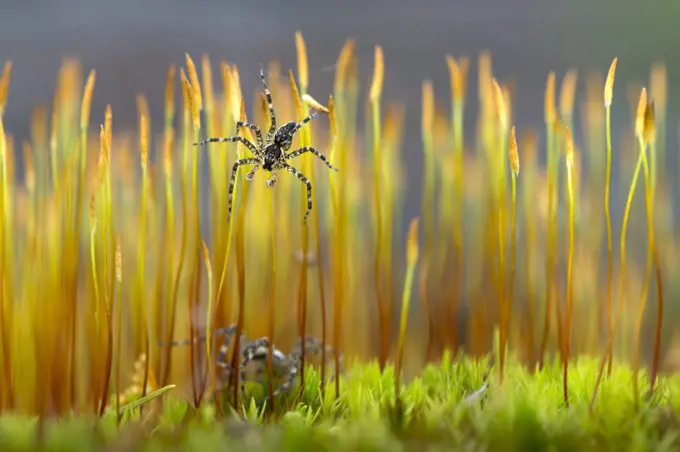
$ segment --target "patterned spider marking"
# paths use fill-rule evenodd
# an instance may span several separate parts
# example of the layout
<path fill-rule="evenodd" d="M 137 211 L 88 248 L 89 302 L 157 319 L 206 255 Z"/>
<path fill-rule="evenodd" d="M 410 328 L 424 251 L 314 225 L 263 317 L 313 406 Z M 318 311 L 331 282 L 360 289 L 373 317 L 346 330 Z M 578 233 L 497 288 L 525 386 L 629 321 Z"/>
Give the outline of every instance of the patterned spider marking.
<path fill-rule="evenodd" d="M 263 142 L 261 130 L 256 125 L 239 121 L 236 126 L 236 136 L 223 138 L 217 137 L 208 138 L 193 145 L 198 146 L 209 143 L 230 142 L 240 142 L 252 152 L 255 157 L 241 159 L 236 161 L 232 168 L 228 196 L 228 222 L 231 218 L 233 192 L 238 168 L 243 165 L 255 165 L 245 176 L 246 181 L 252 181 L 256 172 L 260 169 L 272 173 L 265 184 L 272 189 L 276 183 L 276 170 L 283 169 L 290 173 L 305 184 L 307 192 L 307 208 L 304 218 L 305 224 L 312 208 L 312 184 L 304 175 L 286 162 L 308 152 L 316 156 L 332 170 L 339 171 L 330 164 L 327 158 L 313 147 L 304 147 L 293 152 L 286 153 L 292 145 L 296 132 L 319 114 L 316 110 L 299 122 L 292 121 L 284 124 L 277 130 L 277 122 L 272 99 L 264 74 L 263 66 L 260 67 L 260 74 L 268 106 L 271 125 Z M 249 128 L 254 132 L 257 138 L 257 145 L 238 135 L 241 127 Z"/>

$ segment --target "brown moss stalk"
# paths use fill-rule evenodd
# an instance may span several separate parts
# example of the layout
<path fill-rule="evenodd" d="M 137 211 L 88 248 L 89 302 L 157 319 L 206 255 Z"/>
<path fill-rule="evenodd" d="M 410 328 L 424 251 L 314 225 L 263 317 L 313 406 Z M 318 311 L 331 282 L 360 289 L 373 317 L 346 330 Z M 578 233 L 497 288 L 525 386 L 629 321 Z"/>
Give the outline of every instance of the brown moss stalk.
<path fill-rule="evenodd" d="M 120 234 L 116 235 L 115 254 L 115 277 L 116 295 L 117 317 L 116 353 L 116 373 L 115 382 L 116 402 L 115 404 L 117 424 L 119 428 L 122 414 L 120 410 L 121 388 L 120 384 L 121 370 L 122 335 L 122 284 L 123 280 L 122 265 L 122 247 Z"/>
<path fill-rule="evenodd" d="M 410 224 L 406 247 L 406 251 L 407 269 L 402 298 L 402 307 L 401 311 L 399 335 L 397 347 L 397 357 L 395 365 L 395 394 L 397 407 L 399 403 L 401 388 L 401 376 L 408 315 L 414 274 L 419 255 L 418 234 L 419 218 L 414 218 Z"/>
<path fill-rule="evenodd" d="M 336 352 L 340 349 L 342 306 L 342 288 L 338 283 L 341 277 L 341 267 L 342 263 L 340 253 L 339 244 L 339 228 L 335 227 L 333 237 L 333 260 L 334 292 L 333 315 L 334 326 L 333 329 L 333 346 L 336 351 L 334 355 L 335 379 L 335 396 L 337 401 L 340 394 L 339 378 L 336 377 L 340 374 L 340 368 L 339 353 Z M 333 96 L 331 95 L 328 102 L 329 118 L 329 123 L 331 138 L 331 148 L 329 159 L 332 165 L 334 165 L 335 159 L 335 154 L 338 137 L 338 129 Z M 337 225 L 338 211 L 338 202 L 336 185 L 333 180 L 334 176 L 332 170 L 329 174 L 329 184 L 333 217 L 333 223 Z"/>
<path fill-rule="evenodd" d="M 522 136 L 522 146 L 525 165 L 523 188 L 524 226 L 526 232 L 524 262 L 525 273 L 526 321 L 527 329 L 526 342 L 527 346 L 526 351 L 528 361 L 532 367 L 536 364 L 535 345 L 535 296 L 533 271 L 535 248 L 535 201 L 534 193 L 536 193 L 537 151 L 536 134 L 530 129 Z"/>
<path fill-rule="evenodd" d="M 654 170 L 655 166 L 657 149 L 657 121 L 654 101 L 646 106 L 645 113 L 643 131 L 643 138 L 650 150 L 650 161 L 651 169 L 647 168 L 646 154 L 643 154 L 645 171 L 646 176 L 645 181 L 650 180 L 645 185 L 648 222 L 650 248 L 655 269 L 657 286 L 657 317 L 652 366 L 652 370 L 650 378 L 650 387 L 649 392 L 652 396 L 659 371 L 661 339 L 661 334 L 663 323 L 664 305 L 663 290 L 660 263 L 654 230 L 654 205 L 655 187 L 656 179 Z M 665 96 L 662 96 L 662 102 L 665 102 Z"/>
<path fill-rule="evenodd" d="M 272 197 L 271 190 L 267 190 L 267 198 L 270 228 L 271 242 L 271 266 L 269 304 L 269 337 L 272 344 L 273 342 L 275 327 L 275 301 L 276 287 L 277 267 L 275 222 L 272 204 Z M 268 354 L 268 386 L 271 412 L 275 412 L 275 401 L 273 387 L 273 368 L 272 355 L 273 347 L 269 347 Z"/>
<path fill-rule="evenodd" d="M 641 167 L 645 156 L 640 151 L 629 190 L 629 191 L 623 218 L 620 242 L 620 258 L 621 262 L 620 275 L 620 287 L 617 310 L 617 315 L 613 323 L 613 326 L 609 335 L 606 347 L 601 360 L 599 369 L 590 403 L 590 409 L 592 413 L 597 393 L 604 370 L 604 366 L 609 358 L 609 350 L 612 350 L 614 340 L 623 311 L 626 280 L 626 246 L 627 227 L 631 206 Z M 637 136 L 642 136 L 644 125 L 644 114 L 647 103 L 646 89 L 642 88 L 636 116 L 635 132 Z"/>
<path fill-rule="evenodd" d="M 246 266 L 245 253 L 245 225 L 247 198 L 249 191 L 249 184 L 243 184 L 243 193 L 241 199 L 237 221 L 235 242 L 236 250 L 237 283 L 238 299 L 238 316 L 236 332 L 236 339 L 231 363 L 233 368 L 238 368 L 240 356 L 239 352 L 240 348 L 240 335 L 244 328 L 245 316 L 245 292 L 246 288 L 245 279 L 245 270 Z M 238 404 L 239 383 L 238 385 L 239 372 L 234 372 L 234 408 L 237 409 Z M 239 119 L 243 122 L 247 122 L 243 98 L 241 96 Z M 239 158 L 243 155 L 244 147 L 240 142 L 237 147 L 240 149 Z M 251 138 L 246 130 L 246 138 Z M 234 68 L 235 74 L 238 74 L 235 67 Z"/>
<path fill-rule="evenodd" d="M 321 321 L 321 338 L 322 342 L 321 361 L 321 389 L 322 393 L 325 386 L 326 366 L 327 321 L 326 304 L 326 294 L 323 273 L 323 260 L 321 248 L 319 212 L 318 208 L 312 212 L 314 225 L 315 246 L 317 262 L 316 266 L 317 272 L 317 282 L 319 290 L 319 297 Z M 315 109 L 328 113 L 327 109 L 314 100 L 307 94 L 308 82 L 308 62 L 306 49 L 306 45 L 301 33 L 297 31 L 296 36 L 296 46 L 298 54 L 298 70 L 300 78 L 300 85 L 303 99 Z M 315 174 L 314 165 L 309 165 L 310 177 L 310 181 L 314 182 Z M 313 205 L 318 206 L 317 199 L 317 190 L 312 191 L 312 199 Z M 308 143 L 311 142 L 311 133 L 309 127 L 306 131 L 306 136 Z"/>
<path fill-rule="evenodd" d="M 146 302 L 146 247 L 147 215 L 148 179 L 148 156 L 149 138 L 150 132 L 148 107 L 143 97 L 138 97 L 139 113 L 140 141 L 140 163 L 142 174 L 141 210 L 140 215 L 140 235 L 138 273 L 138 313 L 140 317 L 140 336 L 142 340 L 143 353 L 147 358 L 144 363 L 144 372 L 141 397 L 145 397 L 147 389 L 149 370 L 149 337 Z M 143 413 L 143 405 L 140 409 L 140 413 Z"/>
<path fill-rule="evenodd" d="M 175 213 L 173 186 L 173 152 L 175 145 L 175 132 L 173 126 L 175 112 L 174 89 L 175 66 L 171 65 L 166 76 L 164 114 L 164 134 L 163 165 L 165 185 L 165 225 L 163 229 L 164 243 L 163 251 L 167 250 L 167 254 L 159 261 L 159 272 L 167 268 L 164 291 L 166 324 L 165 329 L 165 339 L 166 343 L 172 342 L 176 320 L 176 308 L 177 298 L 173 293 L 173 280 L 172 271 L 174 267 L 175 253 L 174 239 L 175 235 L 174 229 Z M 165 366 L 161 372 L 159 367 L 160 387 L 167 385 L 171 366 L 171 347 L 166 347 L 164 359 Z"/>
<path fill-rule="evenodd" d="M 512 188 L 511 203 L 512 207 L 511 214 L 511 247 L 510 270 L 507 307 L 504 318 L 506 332 L 509 326 L 510 317 L 514 299 L 515 270 L 516 252 L 516 191 L 517 179 L 520 168 L 515 129 L 515 125 L 510 130 L 509 147 L 509 159 L 511 171 L 512 183 Z"/>
<path fill-rule="evenodd" d="M 374 68 L 372 84 L 370 88 L 369 99 L 372 115 L 373 143 L 374 197 L 374 206 L 376 214 L 376 236 L 374 268 L 374 282 L 379 320 L 380 343 L 379 364 L 382 371 L 386 365 L 389 343 L 389 324 L 388 309 L 385 305 L 382 292 L 382 282 L 380 272 L 381 266 L 383 231 L 382 222 L 382 207 L 380 194 L 382 161 L 381 154 L 381 119 L 380 104 L 384 73 L 384 62 L 382 48 L 376 45 L 374 52 Z"/>
<path fill-rule="evenodd" d="M 659 359 L 660 339 L 663 316 L 663 295 L 660 268 L 654 228 L 653 199 L 654 194 L 650 176 L 650 167 L 646 156 L 647 148 L 650 147 L 650 152 L 654 152 L 654 145 L 656 138 L 656 129 L 654 107 L 654 103 L 648 103 L 645 108 L 642 130 L 642 134 L 638 138 L 643 167 L 644 175 L 648 233 L 648 256 L 644 282 L 634 328 L 633 357 L 633 386 L 635 405 L 639 405 L 639 353 L 641 328 L 645 310 L 648 287 L 653 263 L 656 271 L 658 304 L 657 323 L 651 376 L 650 381 L 650 396 L 653 392 L 658 371 Z"/>
<path fill-rule="evenodd" d="M 0 115 L 0 176 L 2 180 L 0 184 L 0 287 L 0 338 L 2 342 L 3 371 L 6 390 L 9 398 L 13 392 L 11 348 L 10 348 L 8 335 L 9 327 L 4 315 L 12 311 L 6 306 L 5 296 L 6 286 L 6 254 L 7 250 L 6 231 L 6 213 L 5 201 L 8 195 L 9 185 L 7 179 L 7 158 L 6 139 L 2 115 Z M 3 82 L 5 78 L 3 75 Z"/>
<path fill-rule="evenodd" d="M 180 280 L 184 264 L 187 242 L 188 213 L 187 192 L 187 157 L 186 159 L 187 148 L 185 143 L 181 176 L 182 224 L 179 264 L 175 274 L 174 284 L 172 297 L 173 299 L 172 303 L 175 307 L 178 296 Z M 190 98 L 192 90 L 182 68 L 180 70 L 180 79 L 182 87 L 182 93 L 184 105 L 183 113 L 185 128 L 185 142 L 188 135 L 188 131 L 190 118 Z M 191 333 L 192 344 L 190 347 L 190 368 L 193 400 L 196 404 L 196 394 L 195 381 L 193 343 L 193 331 Z M 192 325 L 190 325 L 190 332 L 192 329 Z"/>
<path fill-rule="evenodd" d="M 500 159 L 500 162 L 491 162 L 497 165 L 498 184 L 496 188 L 497 218 L 498 262 L 498 283 L 500 322 L 499 334 L 500 344 L 500 381 L 503 382 L 504 376 L 510 314 L 510 307 L 506 292 L 505 239 L 506 228 L 505 223 L 505 159 Z M 506 103 L 500 87 L 496 80 L 492 78 L 493 90 L 493 99 L 496 112 L 499 130 L 499 148 L 504 151 L 506 138 L 505 134 L 508 126 L 508 116 Z"/>
<path fill-rule="evenodd" d="M 545 312 L 544 327 L 539 355 L 539 369 L 543 367 L 546 352 L 550 333 L 550 328 L 551 324 L 550 319 L 553 307 L 552 292 L 553 278 L 555 262 L 555 251 L 554 247 L 555 235 L 555 223 L 556 221 L 554 204 L 556 200 L 555 190 L 556 178 L 557 178 L 554 151 L 553 125 L 556 119 L 556 115 L 554 103 L 555 81 L 555 74 L 552 70 L 548 76 L 545 94 L 545 104 L 546 148 L 548 164 L 548 203 L 547 228 L 547 238 L 548 244 L 546 257 L 545 294 Z"/>
<path fill-rule="evenodd" d="M 605 212 L 608 250 L 607 259 L 607 277 L 605 299 L 606 331 L 609 334 L 612 328 L 611 309 L 612 261 L 612 236 L 610 210 L 611 158 L 611 106 L 613 98 L 613 90 L 617 60 L 616 56 L 610 66 L 605 84 L 604 95 L 604 102 L 606 113 L 606 137 L 607 155 L 605 189 Z M 606 350 L 609 355 L 607 374 L 611 375 L 612 359 L 612 350 Z"/>
<path fill-rule="evenodd" d="M 565 405 L 568 405 L 568 367 L 570 356 L 571 342 L 572 298 L 573 260 L 574 248 L 574 183 L 573 179 L 574 163 L 574 148 L 571 133 L 568 127 L 565 128 L 566 142 L 565 155 L 566 159 L 567 179 L 567 187 L 569 202 L 569 233 L 568 256 L 566 280 L 565 325 L 563 336 L 564 341 L 563 370 L 563 393 Z"/>
<path fill-rule="evenodd" d="M 12 61 L 6 61 L 3 67 L 2 76 L 0 76 L 0 119 L 4 114 L 4 112 L 6 107 L 8 96 L 10 80 L 11 80 Z"/>
<path fill-rule="evenodd" d="M 453 327 L 451 342 L 452 353 L 455 355 L 457 351 L 457 331 L 459 309 L 462 293 L 463 267 L 463 185 L 464 181 L 463 172 L 463 114 L 465 102 L 465 90 L 468 62 L 467 58 L 459 58 L 458 62 L 451 56 L 447 54 L 447 63 L 449 70 L 451 89 L 452 115 L 452 129 L 454 148 L 454 166 L 453 170 L 455 193 L 453 234 L 456 257 L 455 266 L 454 288 L 455 292 L 452 310 L 452 316 L 451 323 Z"/>
<path fill-rule="evenodd" d="M 307 275 L 307 259 L 303 259 L 300 266 L 298 301 L 298 320 L 299 336 L 301 345 L 300 374 L 300 393 L 304 392 L 305 380 L 305 365 L 306 351 L 304 346 L 307 323 L 307 294 L 308 290 Z M 293 98 L 297 120 L 301 121 L 306 115 L 304 111 L 299 91 L 291 70 L 289 73 L 289 83 Z M 307 223 L 301 217 L 302 241 L 302 252 L 303 256 L 307 256 L 309 247 L 309 232 Z M 309 133 L 309 125 L 307 128 L 300 129 L 300 147 L 312 146 Z M 311 174 L 309 168 L 311 163 L 307 155 L 301 156 L 302 162 L 302 172 Z M 306 208 L 307 204 L 306 194 L 303 190 L 301 193 L 301 208 L 303 212 Z"/>
<path fill-rule="evenodd" d="M 433 222 L 433 213 L 435 190 L 434 186 L 435 180 L 435 168 L 433 134 L 434 112 L 435 106 L 433 85 L 431 81 L 425 80 L 422 85 L 421 131 L 423 143 L 424 163 L 422 207 L 422 213 L 425 241 L 425 251 L 420 268 L 419 291 L 428 325 L 428 336 L 425 355 L 427 361 L 431 356 L 433 345 L 433 339 L 436 334 L 432 308 L 430 301 L 428 287 L 428 271 L 433 253 L 434 227 Z"/>

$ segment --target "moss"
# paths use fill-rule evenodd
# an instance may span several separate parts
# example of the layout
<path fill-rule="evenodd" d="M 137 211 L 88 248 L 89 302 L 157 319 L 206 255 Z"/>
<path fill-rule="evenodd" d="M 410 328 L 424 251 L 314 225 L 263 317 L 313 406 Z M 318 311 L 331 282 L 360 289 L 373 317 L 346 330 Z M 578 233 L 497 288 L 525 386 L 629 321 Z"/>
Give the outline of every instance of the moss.
<path fill-rule="evenodd" d="M 611 378 L 603 382 L 596 411 L 589 412 L 590 385 L 597 372 L 598 360 L 582 358 L 573 362 L 569 376 L 572 398 L 568 408 L 564 405 L 561 392 L 561 362 L 552 363 L 541 371 L 532 371 L 513 361 L 508 362 L 507 377 L 501 386 L 491 372 L 488 388 L 472 399 L 470 395 L 479 389 L 492 368 L 465 356 L 452 363 L 446 356 L 441 363 L 428 365 L 421 375 L 404 386 L 402 395 L 403 413 L 401 423 L 395 420 L 393 404 L 394 394 L 392 367 L 388 366 L 382 375 L 377 362 L 353 365 L 340 380 L 345 390 L 339 400 L 321 397 L 317 369 L 308 367 L 304 392 L 299 399 L 282 396 L 278 402 L 281 413 L 276 419 L 267 418 L 264 407 L 258 408 L 252 398 L 244 420 L 234 416 L 218 417 L 212 404 L 204 404 L 189 423 L 181 422 L 187 410 L 192 410 L 190 403 L 168 393 L 162 411 L 147 409 L 141 419 L 138 408 L 117 431 L 114 410 L 107 412 L 96 430 L 93 421 L 82 417 L 45 422 L 44 442 L 48 450 L 93 450 L 104 444 L 141 447 L 145 450 L 165 450 L 169 448 L 222 450 L 233 446 L 245 450 L 414 450 L 425 445 L 440 448 L 531 451 L 536 450 L 628 450 L 631 445 L 638 450 L 669 450 L 680 446 L 679 404 L 675 396 L 680 390 L 678 378 L 661 378 L 656 397 L 647 400 L 636 411 L 630 388 L 632 373 L 628 367 L 615 362 Z M 6 416 L 0 419 L 0 447 L 4 450 L 29 450 L 35 445 L 37 421 L 19 416 Z"/>

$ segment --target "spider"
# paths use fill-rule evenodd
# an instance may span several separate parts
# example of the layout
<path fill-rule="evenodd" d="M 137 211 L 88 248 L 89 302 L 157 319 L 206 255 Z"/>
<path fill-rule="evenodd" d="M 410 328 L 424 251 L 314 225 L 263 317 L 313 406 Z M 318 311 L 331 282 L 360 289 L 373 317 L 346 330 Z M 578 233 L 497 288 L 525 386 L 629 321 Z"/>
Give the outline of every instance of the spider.
<path fill-rule="evenodd" d="M 286 379 L 272 392 L 274 396 L 290 391 L 293 386 L 300 371 L 302 349 L 299 337 L 290 355 L 286 355 L 276 348 L 272 349 L 272 365 L 274 377 L 282 376 Z M 241 365 L 241 392 L 245 397 L 245 376 L 244 372 L 247 365 L 251 362 L 257 362 L 262 364 L 257 371 L 258 376 L 267 377 L 267 371 L 269 340 L 265 337 L 263 337 L 250 343 L 244 348 L 242 352 L 244 359 Z M 321 355 L 323 343 L 320 339 L 312 337 L 305 337 L 304 346 L 306 352 L 317 356 Z M 335 353 L 335 349 L 327 345 L 326 350 L 330 353 Z"/>
<path fill-rule="evenodd" d="M 269 339 L 264 337 L 251 341 L 247 340 L 246 336 L 242 334 L 240 344 L 240 353 L 243 359 L 239 367 L 241 393 L 246 397 L 245 385 L 249 380 L 246 374 L 246 369 L 249 364 L 253 363 L 258 365 L 255 374 L 257 378 L 254 381 L 264 384 L 264 380 L 267 376 L 268 352 L 270 345 Z M 286 355 L 275 346 L 272 350 L 272 371 L 274 378 L 280 378 L 284 380 L 274 391 L 274 396 L 290 391 L 300 370 L 302 347 L 301 349 L 299 337 L 290 355 Z M 218 389 L 223 389 L 228 383 L 234 371 L 233 367 L 227 361 L 227 352 L 231 341 L 236 332 L 236 324 L 215 330 L 215 338 L 224 335 L 215 364 L 223 371 L 218 376 Z M 306 352 L 319 357 L 323 345 L 320 339 L 312 337 L 305 337 L 304 347 Z M 191 344 L 191 339 L 170 342 L 171 346 Z M 206 336 L 201 335 L 193 342 L 204 341 Z M 335 352 L 332 347 L 327 346 L 327 350 L 330 354 Z"/>
<path fill-rule="evenodd" d="M 325 163 L 331 170 L 339 171 L 331 165 L 327 158 L 313 147 L 304 147 L 289 153 L 295 133 L 318 114 L 316 110 L 299 122 L 292 121 L 284 124 L 278 129 L 272 98 L 265 79 L 263 67 L 261 66 L 260 75 L 267 100 L 271 124 L 264 140 L 261 129 L 256 125 L 240 121 L 236 122 L 236 136 L 223 138 L 219 137 L 208 138 L 193 145 L 198 146 L 209 143 L 232 142 L 240 142 L 248 148 L 256 157 L 239 159 L 233 165 L 228 194 L 228 218 L 230 218 L 232 207 L 232 199 L 237 169 L 242 165 L 255 165 L 244 177 L 247 182 L 252 181 L 257 170 L 261 168 L 271 173 L 266 182 L 267 187 L 272 188 L 276 185 L 276 170 L 281 169 L 290 173 L 306 185 L 307 193 L 307 208 L 304 218 L 305 224 L 312 208 L 312 184 L 303 174 L 286 162 L 308 152 L 313 154 Z M 257 140 L 257 145 L 238 134 L 241 127 L 249 128 L 255 133 Z"/>

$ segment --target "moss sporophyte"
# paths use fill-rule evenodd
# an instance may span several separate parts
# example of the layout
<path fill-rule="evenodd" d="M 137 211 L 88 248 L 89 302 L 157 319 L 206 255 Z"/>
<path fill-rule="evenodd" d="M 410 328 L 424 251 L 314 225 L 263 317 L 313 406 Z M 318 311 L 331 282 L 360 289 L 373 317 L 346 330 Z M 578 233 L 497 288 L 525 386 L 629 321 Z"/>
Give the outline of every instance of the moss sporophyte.
<path fill-rule="evenodd" d="M 184 67 L 173 64 L 166 70 L 164 111 L 155 113 L 145 95 L 137 95 L 137 131 L 119 130 L 111 104 L 101 112 L 90 112 L 97 93 L 95 68 L 85 78 L 79 61 L 67 59 L 60 71 L 52 107 L 37 106 L 32 113 L 30 137 L 15 137 L 2 118 L 12 112 L 11 61 L 4 64 L 0 87 L 0 444 L 13 449 L 80 441 L 95 449 L 105 444 L 208 446 L 228 444 L 275 450 L 385 448 L 424 443 L 446 447 L 525 450 L 529 448 L 677 448 L 680 384 L 662 355 L 673 331 L 664 318 L 675 311 L 663 301 L 679 289 L 670 263 L 677 259 L 678 239 L 673 227 L 676 169 L 667 163 L 665 68 L 657 63 L 639 97 L 636 119 L 612 127 L 612 111 L 623 107 L 613 83 L 618 59 L 613 57 L 607 77 L 568 69 L 556 97 L 557 72 L 546 73 L 544 121 L 514 117 L 514 85 L 494 74 L 490 53 L 481 53 L 477 65 L 478 97 L 467 92 L 471 58 L 443 54 L 441 72 L 448 70 L 450 96 L 441 96 L 433 79 L 421 82 L 420 153 L 402 149 L 409 122 L 405 106 L 384 98 L 383 86 L 390 78 L 388 54 L 375 45 L 370 88 L 361 87 L 356 43 L 349 38 L 338 55 L 332 93 L 313 94 L 305 40 L 296 33 L 297 69 L 282 75 L 277 61 L 262 66 L 254 98 L 242 92 L 239 66 L 184 54 Z M 644 206 L 634 200 L 640 171 L 644 181 Z M 475 125 L 464 121 L 470 103 L 479 112 Z M 405 216 L 416 196 L 422 198 L 415 219 Z M 576 100 L 583 101 L 581 123 L 573 121 Z M 162 117 L 162 130 L 153 132 L 154 117 Z M 422 175 L 410 170 L 422 158 Z M 363 101 L 365 128 L 358 124 Z M 611 134 L 624 138 L 614 147 Z M 585 96 L 576 95 L 585 79 Z"/>

